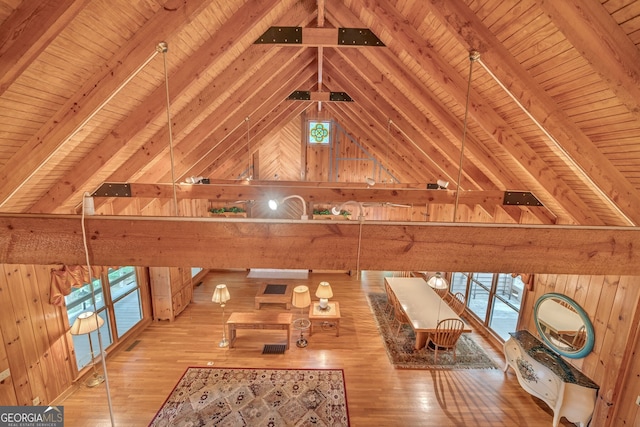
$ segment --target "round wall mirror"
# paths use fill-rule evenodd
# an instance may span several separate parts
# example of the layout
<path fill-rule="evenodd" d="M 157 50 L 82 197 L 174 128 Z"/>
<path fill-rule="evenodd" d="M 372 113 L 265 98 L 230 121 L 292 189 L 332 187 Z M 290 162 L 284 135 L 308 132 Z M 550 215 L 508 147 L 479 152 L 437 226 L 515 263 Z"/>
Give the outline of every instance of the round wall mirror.
<path fill-rule="evenodd" d="M 591 352 L 594 344 L 594 331 L 592 323 L 582 307 L 569 297 L 556 293 L 548 293 L 543 295 L 536 301 L 534 312 L 536 326 L 540 335 L 545 343 L 559 354 L 569 358 L 582 358 Z"/>

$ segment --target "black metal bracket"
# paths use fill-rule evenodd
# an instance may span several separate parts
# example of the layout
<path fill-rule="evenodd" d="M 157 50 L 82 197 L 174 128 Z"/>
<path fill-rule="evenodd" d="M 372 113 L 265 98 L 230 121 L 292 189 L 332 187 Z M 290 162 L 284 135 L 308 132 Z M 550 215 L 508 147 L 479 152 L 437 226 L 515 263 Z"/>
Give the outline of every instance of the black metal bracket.
<path fill-rule="evenodd" d="M 294 91 L 289 95 L 287 99 L 290 100 L 310 100 L 311 98 L 311 92 L 309 91 Z"/>
<path fill-rule="evenodd" d="M 330 101 L 343 102 L 353 102 L 353 99 L 345 92 L 330 92 L 330 96 L 329 97 Z"/>
<path fill-rule="evenodd" d="M 503 205 L 513 205 L 536 206 L 544 206 L 531 192 L 522 192 L 506 191 L 504 194 Z"/>
<path fill-rule="evenodd" d="M 302 27 L 270 27 L 267 31 L 256 40 L 253 44 L 302 44 Z"/>
<path fill-rule="evenodd" d="M 126 183 L 103 183 L 91 196 L 98 197 L 131 197 L 131 189 L 130 184 Z"/>
<path fill-rule="evenodd" d="M 370 30 L 365 28 L 339 28 L 338 35 L 338 45 L 361 46 L 376 46 L 385 47 L 384 43 Z"/>

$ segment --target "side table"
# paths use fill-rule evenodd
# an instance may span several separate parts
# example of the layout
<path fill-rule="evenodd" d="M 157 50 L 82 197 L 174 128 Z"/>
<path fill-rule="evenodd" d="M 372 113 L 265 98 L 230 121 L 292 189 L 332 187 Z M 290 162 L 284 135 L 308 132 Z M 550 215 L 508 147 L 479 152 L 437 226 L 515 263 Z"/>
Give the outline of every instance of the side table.
<path fill-rule="evenodd" d="M 339 336 L 339 325 L 341 316 L 338 302 L 329 302 L 326 310 L 321 310 L 317 301 L 310 304 L 309 315 L 309 320 L 311 324 L 309 332 L 309 336 L 313 335 L 314 323 L 320 322 L 335 323 L 336 336 Z"/>

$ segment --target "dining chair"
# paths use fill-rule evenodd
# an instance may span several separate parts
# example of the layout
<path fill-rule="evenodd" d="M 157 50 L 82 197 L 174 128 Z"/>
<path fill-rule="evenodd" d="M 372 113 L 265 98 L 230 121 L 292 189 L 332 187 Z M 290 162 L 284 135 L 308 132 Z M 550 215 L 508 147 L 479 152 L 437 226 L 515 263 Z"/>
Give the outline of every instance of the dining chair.
<path fill-rule="evenodd" d="M 451 307 L 455 313 L 459 316 L 463 314 L 466 306 L 466 297 L 460 292 L 456 292 L 453 296 L 450 303 Z"/>
<path fill-rule="evenodd" d="M 393 312 L 395 305 L 394 306 L 395 295 L 392 291 L 388 283 L 385 282 L 385 291 L 387 299 L 387 301 L 384 310 L 385 315 L 389 315 Z"/>
<path fill-rule="evenodd" d="M 434 357 L 434 363 L 437 363 L 438 353 L 439 350 L 453 350 L 453 361 L 456 362 L 456 345 L 458 340 L 463 332 L 464 324 L 461 319 L 453 318 L 448 318 L 440 321 L 436 327 L 436 331 L 430 334 L 427 341 L 427 349 L 430 343 L 433 343 L 435 352 Z"/>
<path fill-rule="evenodd" d="M 393 314 L 394 316 L 392 322 L 392 327 L 397 321 L 398 327 L 396 331 L 396 336 L 398 335 L 401 329 L 404 324 L 409 324 L 409 320 L 406 314 L 402 308 L 398 300 L 394 298 L 394 310 Z"/>
<path fill-rule="evenodd" d="M 442 289 L 434 289 L 434 290 L 440 297 L 444 302 L 450 304 L 452 299 L 452 294 L 448 291 L 447 287 Z"/>

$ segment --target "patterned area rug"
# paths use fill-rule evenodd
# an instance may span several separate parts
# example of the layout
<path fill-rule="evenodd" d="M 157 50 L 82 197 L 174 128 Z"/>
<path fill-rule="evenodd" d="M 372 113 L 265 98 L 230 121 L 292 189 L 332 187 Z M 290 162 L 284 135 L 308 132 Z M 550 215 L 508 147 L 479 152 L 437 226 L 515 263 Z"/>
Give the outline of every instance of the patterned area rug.
<path fill-rule="evenodd" d="M 456 362 L 453 363 L 453 351 L 438 351 L 438 364 L 434 363 L 434 352 L 426 347 L 419 350 L 414 350 L 415 334 L 410 325 L 404 325 L 396 336 L 397 324 L 392 325 L 392 316 L 384 313 L 387 301 L 386 294 L 382 293 L 369 293 L 368 300 L 384 342 L 390 361 L 396 368 L 415 369 L 497 369 L 496 365 L 478 344 L 467 334 L 463 334 L 458 341 L 456 348 Z"/>
<path fill-rule="evenodd" d="M 149 426 L 226 426 L 230 427 L 249 426 L 275 427 L 280 426 L 348 426 L 349 422 L 343 370 L 318 369 L 314 370 L 280 369 L 200 368 L 192 367 L 187 370 L 152 421 Z"/>

